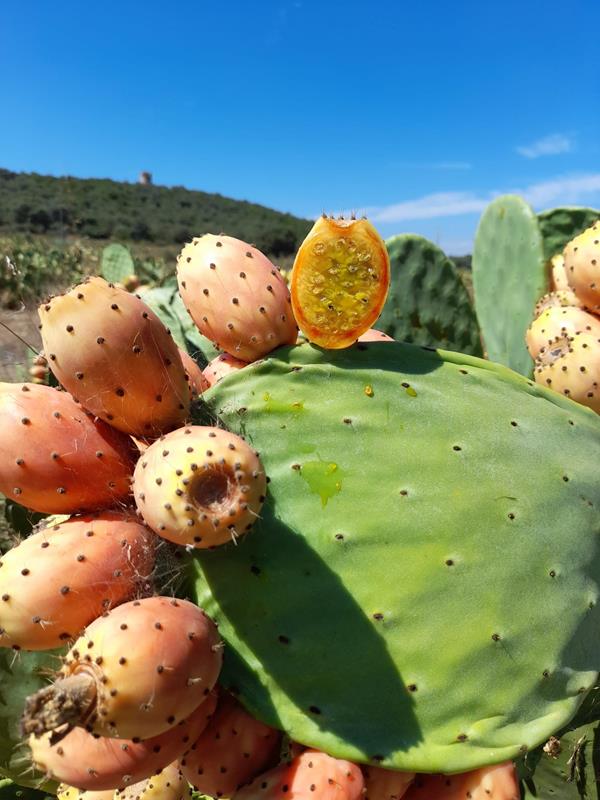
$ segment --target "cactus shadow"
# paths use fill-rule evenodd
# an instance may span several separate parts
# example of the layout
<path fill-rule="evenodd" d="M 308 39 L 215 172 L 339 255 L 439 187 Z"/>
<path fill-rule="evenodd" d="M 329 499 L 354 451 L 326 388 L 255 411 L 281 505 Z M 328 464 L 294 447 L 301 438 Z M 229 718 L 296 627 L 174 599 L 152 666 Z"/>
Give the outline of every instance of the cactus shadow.
<path fill-rule="evenodd" d="M 414 699 L 376 626 L 383 624 L 365 613 L 340 578 L 310 546 L 309 542 L 279 519 L 271 499 L 263 507 L 262 518 L 240 543 L 196 556 L 200 585 L 205 581 L 219 609 L 215 615 L 226 644 L 222 683 L 240 695 L 253 713 L 267 723 L 284 729 L 295 740 L 351 758 L 378 761 L 410 748 L 423 739 L 415 712 Z"/>

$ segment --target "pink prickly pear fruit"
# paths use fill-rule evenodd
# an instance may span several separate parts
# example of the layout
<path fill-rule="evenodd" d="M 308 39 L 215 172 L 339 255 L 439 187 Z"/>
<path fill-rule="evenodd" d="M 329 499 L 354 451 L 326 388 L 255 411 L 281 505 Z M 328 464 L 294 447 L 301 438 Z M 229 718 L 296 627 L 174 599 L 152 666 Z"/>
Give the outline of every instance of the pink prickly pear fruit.
<path fill-rule="evenodd" d="M 74 517 L 33 534 L 2 556 L 0 563 L 0 646 L 29 650 L 41 650 L 55 648 L 74 638 L 90 623 L 109 609 L 147 590 L 153 568 L 156 537 L 134 515 L 107 511 L 93 516 Z"/>
<path fill-rule="evenodd" d="M 452 775 L 417 775 L 412 786 L 404 796 L 405 800 L 520 800 L 520 791 L 515 766 L 511 761 L 505 763 L 468 772 Z"/>
<path fill-rule="evenodd" d="M 113 789 L 102 791 L 89 791 L 81 790 L 77 788 L 62 784 L 58 787 L 57 794 L 57 800 L 114 800 L 115 793 Z"/>
<path fill-rule="evenodd" d="M 600 319 L 580 308 L 569 306 L 550 306 L 532 322 L 526 333 L 526 342 L 530 355 L 535 359 L 543 348 L 551 347 L 558 337 L 565 335 L 571 336 L 580 332 L 588 333 L 600 339 Z"/>
<path fill-rule="evenodd" d="M 297 328 L 292 311 L 289 290 L 279 272 L 264 254 L 251 245 L 230 236 L 206 234 L 185 246 L 178 257 L 177 270 L 180 295 L 198 329 L 221 349 L 246 362 L 254 361 L 279 346 L 294 343 L 297 335 Z"/>
<path fill-rule="evenodd" d="M 415 773 L 392 770 L 369 766 L 363 766 L 362 770 L 364 779 L 365 787 L 364 796 L 363 800 L 399 800 L 404 797 L 415 777 Z"/>
<path fill-rule="evenodd" d="M 385 333 L 376 329 L 370 329 L 358 337 L 358 342 L 365 342 L 388 341 L 394 341 L 394 339 Z"/>
<path fill-rule="evenodd" d="M 175 762 L 146 780 L 123 789 L 117 790 L 114 795 L 114 800 L 191 800 L 192 796 L 191 789 L 179 768 L 179 764 Z"/>
<path fill-rule="evenodd" d="M 359 800 L 365 787 L 360 768 L 351 762 L 332 758 L 324 753 L 313 750 L 307 750 L 288 764 L 282 764 L 258 777 L 251 783 L 234 794 L 234 800 L 315 800 Z"/>
<path fill-rule="evenodd" d="M 553 307 L 582 307 L 582 303 L 572 290 L 568 289 L 566 290 L 560 290 L 552 292 L 543 296 L 537 303 L 534 310 L 534 319 L 539 317 L 546 309 Z"/>
<path fill-rule="evenodd" d="M 590 227 L 567 244 L 564 251 L 564 265 L 570 288 L 574 291 L 585 307 L 596 313 L 600 312 L 600 219 Z"/>
<path fill-rule="evenodd" d="M 142 741 L 107 738 L 90 733 L 81 727 L 75 727 L 56 742 L 50 732 L 39 738 L 31 735 L 28 742 L 32 753 L 32 760 L 36 768 L 54 779 L 83 790 L 94 791 L 113 790 L 135 784 L 149 777 L 181 757 L 204 730 L 216 708 L 217 696 L 214 690 L 193 713 L 165 733 Z"/>
<path fill-rule="evenodd" d="M 552 293 L 561 290 L 570 290 L 570 285 L 569 285 L 564 263 L 564 257 L 562 253 L 553 256 L 550 260 L 550 265 L 551 277 L 550 286 Z"/>
<path fill-rule="evenodd" d="M 79 400 L 84 407 L 119 430 L 135 436 L 152 438 L 183 424 L 189 411 L 189 391 L 178 348 L 162 322 L 140 298 L 110 284 L 98 277 L 93 278 L 40 306 L 41 334 L 49 364 L 58 381 Z"/>
<path fill-rule="evenodd" d="M 181 768 L 185 777 L 200 793 L 216 797 L 229 797 L 243 785 L 254 779 L 259 773 L 278 762 L 281 733 L 251 717 L 233 697 L 225 695 L 220 698 L 216 712 L 203 733 L 181 760 Z"/>
<path fill-rule="evenodd" d="M 535 361 L 534 376 L 536 383 L 546 386 L 600 413 L 600 341 L 598 337 L 582 332 L 571 336 L 563 335 L 541 352 Z"/>
<path fill-rule="evenodd" d="M 187 601 L 164 597 L 153 597 L 124 603 L 93 622 L 71 648 L 55 683 L 28 698 L 22 722 L 23 732 L 38 735 L 65 724 L 83 725 L 91 732 L 110 737 L 148 739 L 167 731 L 196 710 L 215 685 L 222 664 L 222 647 L 215 624 L 197 606 Z"/>
<path fill-rule="evenodd" d="M 70 394 L 44 385 L 0 383 L 0 426 L 2 433 L 0 444 L 0 491 L 30 509 L 51 514 L 61 514 L 110 506 L 126 499 L 130 493 L 130 481 L 137 455 L 128 437 L 93 417 L 74 401 Z"/>
<path fill-rule="evenodd" d="M 222 353 L 211 361 L 204 370 L 203 374 L 209 386 L 212 386 L 229 374 L 247 366 L 247 362 L 238 359 L 227 353 Z"/>
<path fill-rule="evenodd" d="M 204 375 L 203 372 L 195 360 L 184 350 L 179 347 L 179 353 L 183 364 L 192 398 L 196 397 L 200 395 L 209 388 L 210 384 Z"/>
<path fill-rule="evenodd" d="M 146 524 L 162 537 L 175 543 L 202 548 L 209 548 L 234 540 L 250 529 L 258 516 L 266 495 L 266 475 L 256 452 L 242 439 L 233 433 L 217 428 L 198 426 L 190 426 L 170 433 L 151 445 L 137 463 L 134 474 L 133 489 L 136 505 Z"/>

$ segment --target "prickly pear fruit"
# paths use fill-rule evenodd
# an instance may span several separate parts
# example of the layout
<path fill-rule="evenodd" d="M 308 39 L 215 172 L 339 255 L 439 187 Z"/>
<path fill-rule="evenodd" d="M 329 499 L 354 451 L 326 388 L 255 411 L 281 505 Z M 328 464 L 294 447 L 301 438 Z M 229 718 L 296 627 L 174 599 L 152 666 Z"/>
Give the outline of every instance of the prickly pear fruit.
<path fill-rule="evenodd" d="M 358 337 L 358 342 L 388 341 L 394 341 L 393 337 L 392 337 L 385 333 L 376 329 L 370 329 Z"/>
<path fill-rule="evenodd" d="M 152 438 L 183 424 L 189 411 L 189 390 L 177 346 L 160 320 L 138 297 L 115 287 L 97 276 L 40 306 L 41 336 L 52 371 L 60 383 L 78 399 L 85 408 L 118 429 L 135 436 Z"/>
<path fill-rule="evenodd" d="M 532 322 L 526 333 L 526 341 L 530 355 L 535 359 L 543 348 L 551 347 L 557 338 L 564 335 L 572 336 L 576 333 L 584 332 L 592 335 L 596 338 L 600 338 L 600 319 L 580 308 L 569 306 L 550 306 Z"/>
<path fill-rule="evenodd" d="M 308 800 L 314 798 L 321 800 L 357 800 L 361 797 L 364 786 L 363 777 L 360 768 L 348 761 L 336 759 L 316 750 L 307 750 L 288 764 L 283 764 L 256 778 L 252 783 L 238 791 L 234 796 L 234 800 Z"/>
<path fill-rule="evenodd" d="M 164 597 L 152 597 L 123 604 L 93 622 L 71 648 L 55 684 L 28 698 L 22 722 L 23 731 L 39 736 L 64 724 L 85 726 L 88 731 L 111 737 L 147 739 L 165 732 L 190 715 L 208 695 L 216 682 L 222 663 L 222 649 L 216 626 L 198 607 L 187 601 Z"/>
<path fill-rule="evenodd" d="M 567 244 L 564 251 L 564 265 L 570 287 L 582 302 L 585 307 L 595 312 L 600 311 L 600 219 L 590 227 Z"/>
<path fill-rule="evenodd" d="M 368 330 L 381 313 L 390 284 L 390 260 L 385 244 L 373 226 L 366 219 L 354 220 L 333 219 L 323 216 L 315 224 L 300 247 L 293 265 L 291 291 L 294 314 L 300 328 L 310 341 L 323 347 L 334 349 L 347 347 Z"/>
<path fill-rule="evenodd" d="M 582 303 L 572 290 L 569 289 L 565 290 L 558 290 L 542 296 L 535 306 L 534 313 L 534 319 L 539 317 L 546 309 L 553 307 L 582 307 Z"/>
<path fill-rule="evenodd" d="M 281 734 L 250 716 L 233 697 L 226 695 L 220 698 L 217 710 L 206 729 L 181 760 L 181 769 L 187 780 L 201 793 L 215 797 L 231 797 L 234 792 L 277 761 Z"/>
<path fill-rule="evenodd" d="M 513 762 L 506 762 L 502 764 L 483 768 L 474 771 L 452 775 L 417 775 L 412 786 L 404 796 L 404 800 L 519 800 L 520 792 L 515 768 Z"/>
<path fill-rule="evenodd" d="M 205 377 L 200 367 L 194 359 L 184 350 L 179 347 L 179 353 L 183 364 L 192 398 L 196 397 L 202 394 L 211 385 Z"/>
<path fill-rule="evenodd" d="M 86 790 L 99 791 L 129 786 L 147 778 L 181 757 L 206 727 L 216 706 L 216 692 L 211 692 L 204 702 L 187 718 L 163 734 L 142 741 L 108 738 L 87 732 L 84 728 L 76 727 L 54 742 L 52 733 L 47 733 L 39 739 L 32 735 L 29 739 L 33 762 L 37 769 L 66 784 Z"/>
<path fill-rule="evenodd" d="M 0 491 L 27 508 L 46 513 L 59 514 L 110 506 L 126 498 L 130 491 L 130 481 L 136 458 L 135 449 L 126 435 L 112 429 L 102 421 L 94 419 L 67 393 L 44 385 L 0 383 Z"/>
<path fill-rule="evenodd" d="M 243 361 L 234 357 L 227 353 L 222 353 L 211 361 L 204 369 L 203 374 L 209 385 L 212 386 L 227 375 L 240 369 L 247 366 L 247 362 Z"/>
<path fill-rule="evenodd" d="M 559 253 L 552 257 L 550 261 L 551 271 L 551 291 L 554 292 L 561 290 L 570 290 L 564 263 L 564 257 L 562 253 Z"/>
<path fill-rule="evenodd" d="M 534 378 L 536 382 L 567 396 L 600 414 L 600 346 L 598 337 L 584 332 L 572 336 L 562 335 L 547 348 L 540 352 L 535 362 Z"/>
<path fill-rule="evenodd" d="M 89 791 L 81 790 L 75 787 L 67 786 L 66 784 L 62 784 L 58 787 L 57 796 L 57 800 L 114 800 L 115 791 L 111 789 L 102 791 Z"/>
<path fill-rule="evenodd" d="M 297 335 L 297 327 L 292 313 L 288 289 L 279 272 L 264 254 L 251 245 L 229 236 L 206 234 L 185 246 L 178 257 L 177 272 L 180 294 L 187 309 L 199 330 L 219 348 L 244 361 L 254 361 L 280 345 L 294 343 Z"/>
<path fill-rule="evenodd" d="M 266 476 L 258 456 L 243 439 L 225 430 L 210 427 L 190 426 L 173 432 L 153 443 L 138 461 L 134 474 L 133 491 L 137 507 L 146 523 L 163 538 L 177 543 L 202 548 L 213 547 L 236 539 L 250 529 L 257 518 L 266 495 Z"/>
<path fill-rule="evenodd" d="M 415 777 L 415 773 L 392 770 L 369 766 L 363 766 L 362 769 L 364 779 L 365 787 L 363 800 L 399 800 L 404 797 Z"/>
<path fill-rule="evenodd" d="M 157 774 L 152 776 L 144 781 L 115 792 L 113 800 L 191 800 L 192 796 L 190 786 L 183 776 L 178 764 L 176 763 L 170 765 Z"/>
<path fill-rule="evenodd" d="M 74 638 L 90 623 L 107 610 L 148 589 L 149 579 L 154 567 L 155 536 L 132 515 L 107 511 L 99 514 L 74 517 L 33 534 L 5 554 L 0 561 L 0 646 L 31 650 L 43 650 L 61 646 L 68 640 Z"/>

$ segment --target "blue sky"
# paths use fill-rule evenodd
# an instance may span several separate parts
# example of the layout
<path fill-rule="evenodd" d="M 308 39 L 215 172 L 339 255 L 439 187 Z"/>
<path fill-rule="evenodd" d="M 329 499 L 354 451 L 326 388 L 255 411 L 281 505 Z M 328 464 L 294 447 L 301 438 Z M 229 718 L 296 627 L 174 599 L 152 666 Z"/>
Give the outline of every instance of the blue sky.
<path fill-rule="evenodd" d="M 454 255 L 469 251 L 478 218 L 491 196 L 512 190 L 525 195 L 537 210 L 564 204 L 600 206 L 600 5 L 597 0 L 522 0 L 451 2 L 274 0 L 162 1 L 1 0 L 0 7 L 0 166 L 15 170 L 134 181 L 142 168 L 153 172 L 156 183 L 185 186 L 250 200 L 307 217 L 345 210 L 366 211 L 385 236 L 407 231 L 425 234 Z"/>

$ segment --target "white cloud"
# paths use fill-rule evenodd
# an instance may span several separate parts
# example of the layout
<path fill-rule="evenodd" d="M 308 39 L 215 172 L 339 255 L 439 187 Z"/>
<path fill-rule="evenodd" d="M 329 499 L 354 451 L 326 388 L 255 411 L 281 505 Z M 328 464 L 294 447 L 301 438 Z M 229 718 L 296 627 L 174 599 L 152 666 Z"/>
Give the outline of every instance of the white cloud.
<path fill-rule="evenodd" d="M 573 148 L 572 140 L 564 134 L 556 133 L 544 137 L 526 146 L 517 146 L 516 151 L 522 156 L 531 159 L 537 158 L 541 156 L 555 155 L 563 153 L 570 152 Z"/>
<path fill-rule="evenodd" d="M 508 193 L 521 195 L 538 210 L 550 205 L 576 204 L 588 201 L 589 197 L 597 195 L 596 203 L 600 200 L 600 173 L 560 177 L 522 187 L 515 187 L 481 193 L 456 191 L 430 194 L 411 200 L 383 206 L 360 209 L 360 213 L 364 213 L 375 223 L 394 223 L 415 220 L 431 219 L 481 213 L 491 200 L 500 195 Z M 343 211 L 347 216 L 351 212 Z"/>

